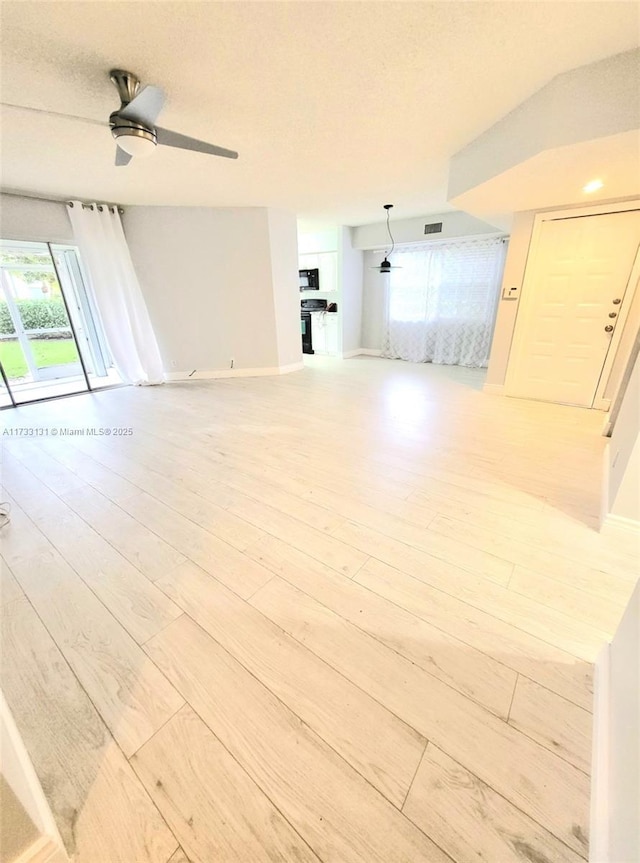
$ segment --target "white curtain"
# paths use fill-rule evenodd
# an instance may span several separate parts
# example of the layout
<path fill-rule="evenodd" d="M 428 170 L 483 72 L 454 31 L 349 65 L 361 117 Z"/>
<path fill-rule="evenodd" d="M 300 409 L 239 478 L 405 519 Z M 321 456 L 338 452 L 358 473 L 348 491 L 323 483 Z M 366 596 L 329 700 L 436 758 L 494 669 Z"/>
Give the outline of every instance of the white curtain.
<path fill-rule="evenodd" d="M 417 362 L 428 362 L 486 368 L 493 332 L 505 255 L 506 243 L 501 237 L 431 243 L 398 249 L 390 262 L 400 269 L 391 269 L 387 293 L 385 338 L 382 355 Z"/>
<path fill-rule="evenodd" d="M 114 364 L 124 382 L 136 385 L 159 384 L 163 382 L 163 365 L 146 306 L 131 259 L 119 214 L 116 208 L 100 204 L 83 205 L 80 201 L 72 201 L 68 208 L 70 219 L 85 271 L 89 279 Z"/>

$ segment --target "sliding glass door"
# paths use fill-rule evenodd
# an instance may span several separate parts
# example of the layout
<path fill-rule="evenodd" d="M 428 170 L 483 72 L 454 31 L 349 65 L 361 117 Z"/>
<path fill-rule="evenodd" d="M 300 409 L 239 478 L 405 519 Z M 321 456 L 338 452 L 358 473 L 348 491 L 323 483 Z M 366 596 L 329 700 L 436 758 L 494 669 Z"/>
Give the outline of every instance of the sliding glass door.
<path fill-rule="evenodd" d="M 0 364 L 0 408 L 10 407 L 14 407 L 15 403 L 9 389 L 7 380 L 1 362 Z"/>
<path fill-rule="evenodd" d="M 93 300 L 83 277 L 77 250 L 71 246 L 0 241 L 0 362 L 2 366 L 3 390 L 0 394 L 0 407 L 82 392 L 98 387 L 120 382 L 112 363 Z"/>

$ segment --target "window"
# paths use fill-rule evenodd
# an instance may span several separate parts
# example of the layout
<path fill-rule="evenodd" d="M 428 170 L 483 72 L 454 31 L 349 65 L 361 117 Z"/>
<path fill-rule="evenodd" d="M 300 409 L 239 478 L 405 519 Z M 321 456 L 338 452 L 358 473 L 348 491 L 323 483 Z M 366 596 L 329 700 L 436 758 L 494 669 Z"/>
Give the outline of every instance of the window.
<path fill-rule="evenodd" d="M 399 249 L 394 255 L 392 263 L 400 269 L 391 269 L 388 299 L 387 331 L 384 355 L 413 361 L 482 366 L 487 364 L 503 267 L 505 245 L 502 238 L 477 239 L 431 243 Z"/>

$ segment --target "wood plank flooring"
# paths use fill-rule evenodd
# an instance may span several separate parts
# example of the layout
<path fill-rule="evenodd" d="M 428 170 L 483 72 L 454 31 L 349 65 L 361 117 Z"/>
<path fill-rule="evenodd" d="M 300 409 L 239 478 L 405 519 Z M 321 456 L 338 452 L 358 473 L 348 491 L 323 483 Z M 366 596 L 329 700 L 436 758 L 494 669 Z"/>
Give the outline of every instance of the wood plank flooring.
<path fill-rule="evenodd" d="M 74 674 L 65 657 L 26 598 L 16 598 L 2 608 L 2 686 L 70 856 L 79 863 L 103 861 L 149 861 L 164 863 L 177 847 L 177 842 L 136 777 L 129 763 L 107 729 L 96 708 Z"/>
<path fill-rule="evenodd" d="M 283 860 L 305 863 L 319 863 L 316 856 L 204 723 L 189 707 L 185 707 L 168 722 L 132 759 L 132 764 L 150 795 L 174 832 L 194 859 L 221 860 L 248 860 L 260 863 Z M 202 795 L 203 787 L 215 787 L 215 795 Z M 179 760 L 174 757 L 177 751 L 181 756 Z"/>
<path fill-rule="evenodd" d="M 483 395 L 481 371 L 360 358 L 346 361 L 312 358 L 304 371 L 281 377 L 198 382 L 113 390 L 3 412 L 2 499 L 12 502 L 11 523 L 2 529 L 2 685 L 74 863 L 473 863 L 576 863 L 587 858 L 593 662 L 601 646 L 612 636 L 638 575 L 638 549 L 632 540 L 597 533 L 604 438 L 602 413 Z M 80 431 L 131 428 L 131 434 Z"/>

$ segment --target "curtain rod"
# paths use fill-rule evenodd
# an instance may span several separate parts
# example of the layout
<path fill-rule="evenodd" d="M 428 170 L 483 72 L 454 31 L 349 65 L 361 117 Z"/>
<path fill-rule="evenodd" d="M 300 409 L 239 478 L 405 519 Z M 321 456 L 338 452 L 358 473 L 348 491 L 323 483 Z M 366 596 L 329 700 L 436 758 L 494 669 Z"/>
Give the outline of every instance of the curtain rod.
<path fill-rule="evenodd" d="M 80 202 L 83 209 L 88 209 L 93 210 L 94 206 L 98 211 L 102 212 L 105 206 L 109 210 L 117 211 L 118 213 L 123 214 L 124 210 L 120 207 L 116 205 L 106 204 L 87 204 L 83 202 Z M 74 207 L 74 201 L 67 201 L 65 202 L 70 208 Z"/>
<path fill-rule="evenodd" d="M 54 203 L 60 203 L 70 205 L 73 203 L 67 198 L 50 198 L 29 194 L 29 193 L 0 190 L 1 194 L 14 197 L 25 198 L 40 201 Z M 119 213 L 124 213 L 124 211 L 120 205 L 114 204 L 105 204 L 105 206 L 117 208 Z M 83 208 L 91 208 L 92 205 L 82 203 Z"/>

